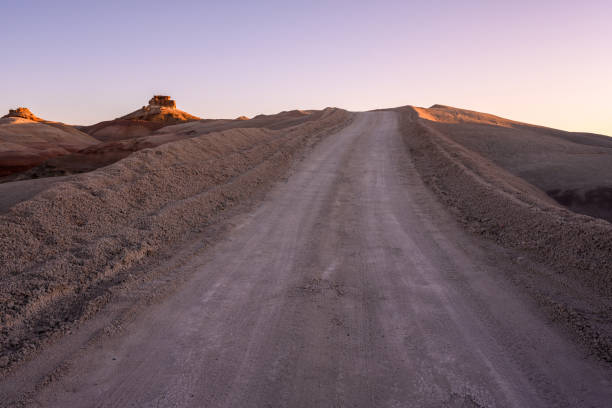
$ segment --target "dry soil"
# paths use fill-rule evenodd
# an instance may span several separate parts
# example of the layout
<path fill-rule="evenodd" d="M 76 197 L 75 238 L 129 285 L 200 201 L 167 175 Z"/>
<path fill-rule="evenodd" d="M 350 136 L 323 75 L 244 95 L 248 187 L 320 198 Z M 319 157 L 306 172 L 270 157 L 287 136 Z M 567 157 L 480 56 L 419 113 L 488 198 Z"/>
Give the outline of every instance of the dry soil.
<path fill-rule="evenodd" d="M 342 407 L 495 407 L 608 406 L 612 398 L 611 367 L 574 342 L 572 332 L 551 320 L 523 285 L 546 285 L 567 294 L 576 289 L 563 284 L 578 281 L 575 275 L 560 276 L 556 270 L 535 262 L 527 251 L 508 248 L 466 231 L 456 220 L 466 209 L 446 210 L 454 201 L 439 198 L 457 193 L 433 178 L 444 176 L 493 206 L 487 216 L 497 216 L 496 194 L 483 194 L 470 179 L 478 168 L 489 180 L 508 175 L 483 162 L 469 171 L 459 159 L 463 151 L 442 151 L 437 138 L 421 128 L 414 110 L 358 114 L 351 125 L 321 141 L 285 182 L 278 184 L 255 210 L 232 219 L 230 230 L 211 247 L 169 272 L 168 276 L 189 276 L 175 293 L 142 310 L 115 332 L 91 342 L 100 326 L 84 327 L 65 337 L 41 358 L 29 361 L 3 380 L 0 388 L 5 401 L 28 402 L 31 406 L 96 407 L 137 406 L 226 407 Z M 184 202 L 206 202 L 205 197 L 185 190 L 185 197 L 159 210 L 130 218 L 93 206 L 94 221 L 113 216 L 117 236 L 107 233 L 111 248 L 121 248 L 111 266 L 131 255 L 122 249 L 158 242 L 138 235 L 177 226 L 182 218 L 198 220 L 206 211 L 193 211 Z M 129 185 L 132 192 L 116 196 L 124 212 L 133 211 L 132 195 L 141 199 L 137 206 L 149 207 L 148 180 L 161 172 L 156 160 L 171 160 L 180 150 L 199 158 L 205 138 L 172 143 L 139 153 L 108 168 L 108 175 Z M 81 182 L 47 190 L 42 197 L 61 191 L 70 196 L 87 198 L 82 209 L 112 198 L 121 188 L 100 185 L 107 173 L 98 171 Z M 534 211 L 565 211 L 532 186 L 510 175 L 499 194 L 537 194 L 529 204 Z M 184 172 L 195 172 L 195 161 L 185 161 L 185 166 L 170 170 L 173 177 L 154 179 L 168 197 L 181 194 L 186 185 L 175 191 L 161 180 L 184 180 Z M 221 150 L 230 133 L 221 133 L 213 146 Z M 81 260 L 98 259 L 94 245 L 91 249 Z M 275 140 L 266 130 L 253 133 L 264 140 Z M 441 161 L 430 169 L 423 164 L 430 157 Z M 587 285 L 581 295 L 599 293 L 596 287 Z M 221 164 L 209 176 L 226 174 Z M 88 198 L 92 191 L 105 191 L 92 201 Z M 50 230 L 40 230 L 40 237 L 48 237 Z M 112 240 L 126 235 L 126 242 Z M 239 154 L 231 162 L 242 162 Z"/>

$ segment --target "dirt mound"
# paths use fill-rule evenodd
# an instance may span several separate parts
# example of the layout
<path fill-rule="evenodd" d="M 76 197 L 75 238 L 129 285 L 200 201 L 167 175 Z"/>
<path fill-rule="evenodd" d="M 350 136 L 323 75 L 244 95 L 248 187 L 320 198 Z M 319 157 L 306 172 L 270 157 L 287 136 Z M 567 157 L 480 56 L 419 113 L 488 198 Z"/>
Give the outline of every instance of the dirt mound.
<path fill-rule="evenodd" d="M 608 300 L 612 294 L 612 224 L 602 220 L 574 213 L 564 208 L 528 181 L 533 180 L 568 183 L 560 157 L 567 161 L 569 156 L 559 155 L 563 149 L 570 149 L 568 155 L 578 152 L 587 155 L 592 154 L 592 143 L 606 144 L 598 137 L 583 144 L 570 142 L 576 135 L 544 128 L 521 126 L 517 129 L 470 123 L 441 124 L 430 120 L 420 108 L 404 107 L 396 110 L 402 114 L 402 126 L 407 146 L 411 149 L 418 171 L 440 200 L 451 208 L 459 220 L 475 233 L 492 239 L 502 246 L 521 250 L 537 260 L 553 267 L 562 281 L 560 288 L 551 289 L 541 284 L 529 286 L 554 319 L 566 322 L 572 330 L 602 358 L 612 361 L 612 306 Z M 582 165 L 590 169 L 588 161 L 577 160 L 572 164 L 576 173 Z M 574 297 L 573 290 L 588 294 Z M 520 173 L 520 169 L 534 169 L 538 171 Z M 598 163 L 603 171 L 610 164 Z M 609 154 L 598 146 L 598 154 Z M 607 197 L 607 189 L 597 196 Z M 425 111 L 433 116 L 440 113 Z"/>
<path fill-rule="evenodd" d="M 248 120 L 250 119 L 246 116 L 240 116 L 235 119 L 235 120 L 246 121 L 244 120 Z"/>
<path fill-rule="evenodd" d="M 148 257 L 185 239 L 192 232 L 204 227 L 228 207 L 244 200 L 256 191 L 264 189 L 284 174 L 292 162 L 305 147 L 347 124 L 352 116 L 345 111 L 329 108 L 312 120 L 284 130 L 256 129 L 235 129 L 211 133 L 137 152 L 110 166 L 48 186 L 34 186 L 43 192 L 26 201 L 14 204 L 0 218 L 0 323 L 0 342 L 11 345 L 0 350 L 0 365 L 6 366 L 17 360 L 41 340 L 55 332 L 65 330 L 76 320 L 88 316 L 106 301 L 113 287 L 146 277 L 137 275 L 132 267 L 143 262 Z"/>
<path fill-rule="evenodd" d="M 35 121 L 13 116 L 0 119 L 0 176 L 6 176 L 21 172 L 41 164 L 47 159 L 75 152 L 98 143 L 96 139 L 67 125 L 39 120 Z"/>

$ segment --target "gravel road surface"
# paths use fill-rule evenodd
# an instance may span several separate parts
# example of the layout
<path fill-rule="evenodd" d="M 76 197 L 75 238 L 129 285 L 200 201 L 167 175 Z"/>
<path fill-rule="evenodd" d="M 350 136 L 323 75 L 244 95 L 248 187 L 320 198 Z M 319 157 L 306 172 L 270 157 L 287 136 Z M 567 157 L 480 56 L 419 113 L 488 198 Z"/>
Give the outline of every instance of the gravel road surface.
<path fill-rule="evenodd" d="M 612 400 L 612 370 L 576 345 L 544 316 L 507 276 L 521 264 L 513 262 L 509 253 L 464 232 L 421 182 L 398 131 L 398 116 L 392 112 L 359 113 L 352 124 L 321 142 L 284 183 L 279 184 L 252 213 L 238 217 L 232 230 L 217 245 L 192 259 L 187 266 L 197 271 L 175 294 L 143 311 L 121 334 L 107 338 L 76 359 L 65 374 L 35 395 L 31 406 L 84 407 L 549 407 L 609 407 Z"/>

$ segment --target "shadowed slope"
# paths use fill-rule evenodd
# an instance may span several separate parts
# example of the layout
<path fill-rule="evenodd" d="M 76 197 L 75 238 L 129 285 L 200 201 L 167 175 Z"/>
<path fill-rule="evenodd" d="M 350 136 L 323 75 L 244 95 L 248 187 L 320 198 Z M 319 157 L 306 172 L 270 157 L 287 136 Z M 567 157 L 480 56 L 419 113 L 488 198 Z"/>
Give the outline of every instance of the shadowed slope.
<path fill-rule="evenodd" d="M 26 108 L 25 111 L 21 110 L 21 114 L 26 117 L 19 116 L 12 111 L 0 120 L 0 177 L 7 176 L 24 171 L 40 164 L 50 158 L 69 154 L 99 143 L 96 139 L 70 126 L 61 123 L 45 121 L 32 115 Z"/>
<path fill-rule="evenodd" d="M 461 145 L 490 160 L 504 169 L 536 186 L 563 205 L 577 212 L 612 221 L 612 138 L 601 135 L 569 132 L 507 120 L 496 116 L 440 105 L 435 105 L 428 109 L 415 107 L 420 119 L 425 120 L 428 126 L 442 133 Z"/>

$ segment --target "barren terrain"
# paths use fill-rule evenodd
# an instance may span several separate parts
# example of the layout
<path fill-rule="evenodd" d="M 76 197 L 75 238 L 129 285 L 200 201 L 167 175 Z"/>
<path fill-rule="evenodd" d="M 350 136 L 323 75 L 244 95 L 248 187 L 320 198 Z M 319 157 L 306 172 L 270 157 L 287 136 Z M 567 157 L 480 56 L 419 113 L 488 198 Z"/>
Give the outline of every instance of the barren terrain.
<path fill-rule="evenodd" d="M 538 302 L 552 320 L 562 323 L 571 330 L 576 338 L 604 360 L 612 362 L 612 239 L 612 224 L 603 220 L 578 214 L 564 208 L 535 186 L 494 163 L 488 156 L 503 155 L 504 150 L 515 151 L 515 155 L 540 154 L 538 177 L 550 176 L 559 184 L 563 179 L 562 174 L 554 173 L 542 157 L 547 154 L 546 146 L 539 142 L 539 134 L 529 139 L 519 132 L 512 134 L 512 138 L 523 138 L 523 143 L 529 145 L 519 149 L 512 139 L 503 144 L 504 135 L 499 136 L 499 129 L 493 128 L 477 135 L 472 142 L 477 148 L 479 138 L 482 152 L 467 148 L 453 138 L 454 132 L 461 132 L 465 124 L 460 121 L 446 133 L 435 128 L 424 113 L 443 112 L 461 116 L 468 124 L 484 120 L 473 116 L 485 116 L 484 121 L 507 124 L 511 121 L 486 115 L 444 107 L 427 110 L 408 106 L 398 109 L 404 139 L 413 156 L 415 165 L 424 181 L 467 229 L 478 235 L 491 239 L 503 247 L 522 250 L 523 254 L 550 266 L 556 273 L 545 278 L 537 272 L 531 272 L 523 286 Z M 564 138 L 582 141 L 578 135 L 557 131 Z M 566 147 L 567 155 L 582 148 L 582 143 Z M 550 167 L 560 163 L 552 147 Z M 605 136 L 593 137 L 598 144 L 605 143 Z M 587 186 L 594 180 L 588 177 L 581 181 Z M 595 180 L 605 180 L 605 176 L 593 174 Z M 579 170 L 579 162 L 575 161 L 571 164 Z M 497 147 L 482 149 L 483 144 Z M 528 126 L 526 135 L 530 135 L 532 126 Z M 523 167 L 531 165 L 527 159 Z M 604 150 L 601 154 L 610 154 Z"/>
<path fill-rule="evenodd" d="M 0 256 L 2 271 L 0 278 L 0 336 L 3 346 L 0 357 L 0 367 L 9 368 L 50 336 L 69 330 L 73 323 L 90 315 L 109 299 L 112 288 L 140 278 L 133 270 L 139 264 L 182 241 L 191 233 L 199 231 L 227 208 L 268 187 L 271 182 L 282 176 L 296 155 L 325 134 L 345 125 L 352 116 L 345 111 L 332 108 L 316 113 L 316 118 L 280 131 L 264 128 L 238 129 L 209 133 L 193 134 L 191 138 L 140 151 L 115 164 L 93 172 L 59 180 L 52 178 L 0 184 L 1 191 L 9 192 L 0 199 Z"/>
<path fill-rule="evenodd" d="M 456 143 L 489 160 L 506 170 L 542 190 L 561 204 L 577 212 L 605 219 L 612 222 L 612 138 L 601 135 L 568 132 L 512 121 L 491 115 L 439 105 L 428 109 L 416 108 L 424 126 L 441 133 Z"/>
<path fill-rule="evenodd" d="M 453 127 L 434 113 L 407 107 L 395 110 L 354 114 L 328 109 L 304 122 L 313 112 L 287 112 L 288 125 L 256 127 L 256 119 L 215 124 L 195 122 L 160 129 L 155 137 L 182 139 L 137 152 L 108 167 L 37 188 L 44 192 L 20 203 L 6 204 L 0 245 L 9 273 L 2 274 L 3 302 L 3 341 L 7 365 L 26 355 L 30 357 L 7 372 L 0 386 L 3 403 L 37 406 L 254 406 L 403 406 L 494 407 L 607 406 L 612 398 L 612 373 L 610 365 L 611 223 L 565 210 L 534 182 L 495 155 L 500 149 L 469 146 L 461 126 Z M 311 152 L 259 202 L 255 192 L 283 176 L 302 150 L 320 139 Z M 494 117 L 474 115 L 479 126 L 519 126 Z M 172 255 L 145 262 L 173 244 Z M 24 352 L 51 338 L 42 352 Z M 226 206 L 238 209 L 216 218 Z"/>
<path fill-rule="evenodd" d="M 99 141 L 92 137 L 69 126 L 55 122 L 47 122 L 28 114 L 29 119 L 21 117 L 4 117 L 0 119 L 0 178 L 27 170 L 38 165 L 51 158 L 69 154 L 97 144 Z"/>
<path fill-rule="evenodd" d="M 137 151 L 147 148 L 152 148 L 163 144 L 204 135 L 205 134 L 239 128 L 260 128 L 278 131 L 312 121 L 316 121 L 322 115 L 321 111 L 290 111 L 272 115 L 260 115 L 250 120 L 216 120 L 212 119 L 200 120 L 191 120 L 186 123 L 182 123 L 158 121 L 146 121 L 138 119 L 119 119 L 98 124 L 84 129 L 102 142 L 82 149 L 74 153 L 55 157 L 32 169 L 15 177 L 17 179 L 26 179 L 59 176 L 88 172 L 111 164 L 128 156 Z"/>

